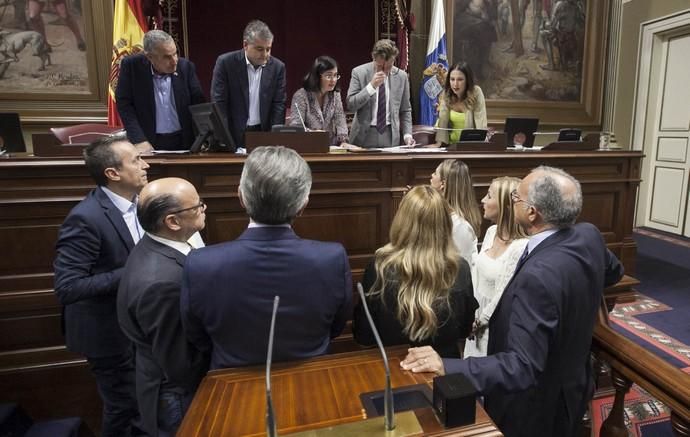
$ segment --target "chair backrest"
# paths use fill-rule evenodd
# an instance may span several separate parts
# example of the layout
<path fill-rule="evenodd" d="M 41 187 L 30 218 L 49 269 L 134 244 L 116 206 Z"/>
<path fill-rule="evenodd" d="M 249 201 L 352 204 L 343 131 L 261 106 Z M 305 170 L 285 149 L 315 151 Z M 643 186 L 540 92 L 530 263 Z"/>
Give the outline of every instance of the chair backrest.
<path fill-rule="evenodd" d="M 87 144 L 102 137 L 111 135 L 114 133 L 122 130 L 122 128 L 112 127 L 102 124 L 96 124 L 88 123 L 71 126 L 55 128 L 50 128 L 51 132 L 55 135 L 62 144 Z"/>
<path fill-rule="evenodd" d="M 421 125 L 413 125 L 412 130 L 412 135 L 416 143 L 422 145 L 426 145 L 435 143 L 435 130 L 433 126 Z"/>

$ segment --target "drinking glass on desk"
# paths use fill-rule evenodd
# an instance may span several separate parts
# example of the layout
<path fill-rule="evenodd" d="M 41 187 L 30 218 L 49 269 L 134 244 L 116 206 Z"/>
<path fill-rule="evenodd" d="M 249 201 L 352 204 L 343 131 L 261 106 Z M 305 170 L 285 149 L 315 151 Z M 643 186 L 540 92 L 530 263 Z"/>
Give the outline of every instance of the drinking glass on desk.
<path fill-rule="evenodd" d="M 602 150 L 608 150 L 609 148 L 611 133 L 602 131 L 600 134 L 599 144 L 599 148 Z"/>

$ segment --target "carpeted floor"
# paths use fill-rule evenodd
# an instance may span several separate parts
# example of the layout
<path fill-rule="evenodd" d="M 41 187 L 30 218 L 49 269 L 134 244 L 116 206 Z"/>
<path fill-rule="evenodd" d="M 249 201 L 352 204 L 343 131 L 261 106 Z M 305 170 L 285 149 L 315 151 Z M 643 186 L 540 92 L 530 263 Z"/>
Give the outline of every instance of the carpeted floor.
<path fill-rule="evenodd" d="M 641 282 L 637 289 L 641 295 L 639 300 L 633 303 L 617 305 L 612 312 L 610 319 L 614 329 L 685 372 L 690 373 L 690 240 L 639 228 L 633 235 L 638 246 L 637 269 L 635 276 Z M 625 401 L 625 420 L 631 435 L 637 437 L 673 437 L 668 408 L 653 398 L 638 386 L 633 386 Z M 593 436 L 597 436 L 602 422 L 608 415 L 614 398 L 609 397 L 592 400 Z"/>

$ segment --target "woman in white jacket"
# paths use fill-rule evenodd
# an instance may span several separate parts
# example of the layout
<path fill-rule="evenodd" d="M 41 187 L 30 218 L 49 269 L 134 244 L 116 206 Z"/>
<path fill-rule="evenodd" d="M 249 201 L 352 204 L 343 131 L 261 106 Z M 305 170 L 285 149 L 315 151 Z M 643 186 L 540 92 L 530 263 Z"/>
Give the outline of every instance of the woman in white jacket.
<path fill-rule="evenodd" d="M 453 226 L 452 234 L 453 240 L 459 253 L 469 264 L 473 268 L 477 252 L 477 237 L 479 233 L 482 219 L 474 191 L 470 173 L 466 164 L 459 160 L 453 159 L 446 159 L 439 165 L 431 176 L 430 185 L 442 193 L 450 207 Z"/>
<path fill-rule="evenodd" d="M 476 312 L 476 317 L 473 329 L 473 334 L 466 341 L 463 357 L 480 356 L 486 356 L 488 344 L 488 323 L 500 299 L 505 288 L 512 276 L 528 241 L 524 232 L 515 220 L 511 200 L 511 192 L 517 188 L 520 179 L 512 177 L 501 177 L 493 180 L 485 197 L 481 200 L 484 210 L 484 217 L 494 223 L 486 232 L 481 249 L 474 264 L 473 279 L 475 297 L 480 305 Z"/>

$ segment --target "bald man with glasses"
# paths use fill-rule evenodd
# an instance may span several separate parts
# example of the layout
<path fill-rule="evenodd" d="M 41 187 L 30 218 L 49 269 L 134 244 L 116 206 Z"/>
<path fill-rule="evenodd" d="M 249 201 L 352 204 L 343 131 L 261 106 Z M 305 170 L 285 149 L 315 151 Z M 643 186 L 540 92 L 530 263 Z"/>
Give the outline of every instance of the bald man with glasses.
<path fill-rule="evenodd" d="M 132 251 L 124 268 L 117 298 L 118 320 L 125 335 L 134 343 L 136 352 L 136 392 L 143 428 L 149 436 L 174 435 L 207 368 L 207 361 L 202 353 L 186 341 L 180 317 L 180 293 L 183 265 L 192 247 L 188 241 L 204 227 L 206 206 L 191 183 L 181 178 L 163 178 L 150 183 L 142 189 L 137 207 L 139 222 L 146 233 Z"/>

